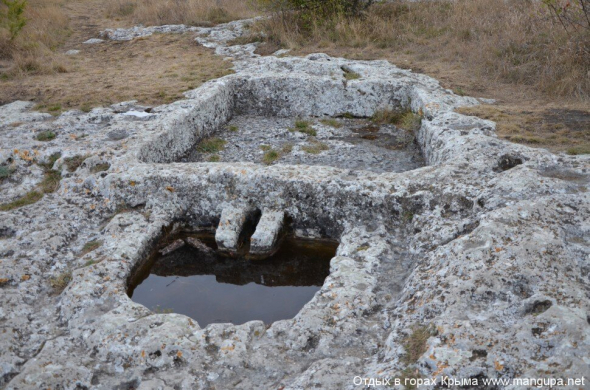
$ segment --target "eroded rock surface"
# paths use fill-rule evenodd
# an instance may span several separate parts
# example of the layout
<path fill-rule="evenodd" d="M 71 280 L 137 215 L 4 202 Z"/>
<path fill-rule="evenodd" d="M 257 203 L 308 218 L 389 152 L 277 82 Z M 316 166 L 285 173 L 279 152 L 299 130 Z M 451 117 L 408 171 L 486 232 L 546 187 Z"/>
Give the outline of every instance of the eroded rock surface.
<path fill-rule="evenodd" d="M 300 389 L 315 388 L 354 389 L 353 377 L 395 377 L 408 367 L 403 341 L 419 326 L 433 330 L 425 351 L 416 362 L 423 377 L 507 378 L 557 376 L 590 378 L 590 311 L 590 233 L 589 156 L 561 156 L 496 139 L 493 122 L 452 112 L 455 107 L 476 104 L 478 99 L 456 96 L 428 77 L 397 68 L 384 61 L 352 61 L 316 54 L 301 58 L 255 57 L 248 48 L 226 46 L 239 28 L 227 31 L 220 25 L 204 38 L 223 55 L 234 55 L 237 73 L 208 83 L 186 94 L 186 99 L 152 109 L 148 116 L 129 113 L 146 111 L 132 102 L 86 112 L 70 111 L 54 119 L 31 111 L 24 102 L 0 107 L 1 164 L 14 172 L 0 184 L 0 200 L 4 205 L 41 186 L 48 169 L 61 173 L 58 191 L 45 193 L 36 203 L 0 212 L 0 386 L 12 389 L 45 388 L 237 389 L 266 388 Z M 128 278 L 146 258 L 165 227 L 178 222 L 194 227 L 214 227 L 233 205 L 258 210 L 279 210 L 289 217 L 297 235 L 329 237 L 341 241 L 329 275 L 321 289 L 294 319 L 267 324 L 257 321 L 239 325 L 216 323 L 205 328 L 184 315 L 154 313 L 126 296 Z M 225 128 L 231 119 L 271 117 L 272 130 L 280 120 L 342 116 L 369 117 L 379 110 L 402 107 L 424 115 L 415 139 L 426 166 L 401 172 L 317 164 L 283 161 L 267 166 L 236 152 L 233 162 L 177 163 L 195 149 L 201 140 Z M 351 143 L 350 148 L 369 155 L 371 150 Z M 359 74 L 356 80 L 345 80 L 346 71 Z M 39 141 L 41 131 L 55 134 Z"/>

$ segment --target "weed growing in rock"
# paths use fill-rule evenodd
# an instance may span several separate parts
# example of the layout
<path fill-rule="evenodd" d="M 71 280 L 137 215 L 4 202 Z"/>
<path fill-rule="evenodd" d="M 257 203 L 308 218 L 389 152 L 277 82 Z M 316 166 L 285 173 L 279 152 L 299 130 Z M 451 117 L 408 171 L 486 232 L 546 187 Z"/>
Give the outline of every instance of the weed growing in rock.
<path fill-rule="evenodd" d="M 223 150 L 227 142 L 225 140 L 218 138 L 209 138 L 200 142 L 197 148 L 198 152 L 203 153 L 217 153 Z"/>
<path fill-rule="evenodd" d="M 72 275 L 71 271 L 66 271 L 56 276 L 49 279 L 50 284 L 56 294 L 60 294 L 67 286 L 71 281 L 72 279 Z"/>
<path fill-rule="evenodd" d="M 9 166 L 3 165 L 1 165 L 0 168 L 0 182 L 8 178 L 14 173 L 15 169 Z"/>
<path fill-rule="evenodd" d="M 405 130 L 412 132 L 417 131 L 420 127 L 422 118 L 421 114 L 417 114 L 408 109 L 404 110 L 395 109 L 391 110 L 382 110 L 375 112 L 371 119 L 374 123 L 387 124 L 392 124 Z"/>
<path fill-rule="evenodd" d="M 220 156 L 216 154 L 215 154 L 211 156 L 210 156 L 208 160 L 210 162 L 219 162 L 220 160 Z"/>
<path fill-rule="evenodd" d="M 331 118 L 327 118 L 329 119 L 324 119 L 320 120 L 321 123 L 327 126 L 333 127 L 334 128 L 338 128 L 342 127 L 342 125 L 337 119 Z"/>
<path fill-rule="evenodd" d="M 9 211 L 15 209 L 35 203 L 40 200 L 43 196 L 42 192 L 35 191 L 31 191 L 21 197 L 11 202 L 0 205 L 0 211 Z"/>
<path fill-rule="evenodd" d="M 346 80 L 354 80 L 359 79 L 361 78 L 360 74 L 350 70 L 344 69 L 344 76 Z"/>
<path fill-rule="evenodd" d="M 270 145 L 266 145 L 262 144 L 264 145 L 260 145 L 260 149 L 264 151 L 267 151 L 271 149 L 271 146 Z"/>
<path fill-rule="evenodd" d="M 281 148 L 281 153 L 283 154 L 287 154 L 291 153 L 291 152 L 293 148 L 293 144 L 289 143 L 285 143 Z"/>
<path fill-rule="evenodd" d="M 575 155 L 590 154 L 590 147 L 586 146 L 576 146 L 567 149 L 566 152 L 569 155 Z"/>
<path fill-rule="evenodd" d="M 102 245 L 102 241 L 94 240 L 86 243 L 83 247 L 81 251 L 80 255 L 83 256 L 95 250 L 101 246 Z"/>
<path fill-rule="evenodd" d="M 404 339 L 403 346 L 407 353 L 402 357 L 402 361 L 407 365 L 415 364 L 427 349 L 427 340 L 434 334 L 430 327 L 419 325 L 415 325 L 412 329 L 412 331 L 410 335 Z"/>
<path fill-rule="evenodd" d="M 172 308 L 163 308 L 158 305 L 152 309 L 153 312 L 159 314 L 169 314 L 174 312 Z"/>
<path fill-rule="evenodd" d="M 266 164 L 269 165 L 280 158 L 280 154 L 278 151 L 274 150 L 269 150 L 264 153 L 262 161 Z"/>
<path fill-rule="evenodd" d="M 236 132 L 240 129 L 237 126 L 233 125 L 231 126 L 229 126 L 228 130 L 231 132 Z"/>
<path fill-rule="evenodd" d="M 60 172 L 55 170 L 50 169 L 45 171 L 44 178 L 39 185 L 39 186 L 43 193 L 47 194 L 48 193 L 52 193 L 56 191 L 59 187 L 60 182 L 62 177 Z"/>
<path fill-rule="evenodd" d="M 43 142 L 50 141 L 56 138 L 56 134 L 54 132 L 50 131 L 44 131 L 37 134 L 36 139 Z"/>
<path fill-rule="evenodd" d="M 302 147 L 303 148 L 301 149 L 310 154 L 319 154 L 323 151 L 329 150 L 329 146 L 325 144 L 314 139 L 309 143 L 309 144 Z"/>
<path fill-rule="evenodd" d="M 64 158 L 64 162 L 67 168 L 70 172 L 73 172 L 80 167 L 80 165 L 89 157 L 86 155 L 77 155 L 72 157 Z"/>
<path fill-rule="evenodd" d="M 316 136 L 317 134 L 315 130 L 311 126 L 310 122 L 302 120 L 296 120 L 293 128 L 289 128 L 289 131 L 294 132 L 299 132 L 312 136 Z"/>
<path fill-rule="evenodd" d="M 59 186 L 61 178 L 61 172 L 52 169 L 55 162 L 61 157 L 61 153 L 53 153 L 48 159 L 47 163 L 38 163 L 38 165 L 44 169 L 44 179 L 38 184 L 38 189 L 29 192 L 23 196 L 11 202 L 0 205 L 0 211 L 8 211 L 32 204 L 33 204 L 42 199 L 44 194 L 55 192 Z"/>

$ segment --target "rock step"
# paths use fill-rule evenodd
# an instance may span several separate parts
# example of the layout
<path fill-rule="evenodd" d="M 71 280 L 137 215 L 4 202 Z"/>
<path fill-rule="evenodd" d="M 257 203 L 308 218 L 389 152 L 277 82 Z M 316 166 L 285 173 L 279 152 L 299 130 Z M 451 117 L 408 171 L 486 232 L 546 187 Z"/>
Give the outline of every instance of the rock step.
<path fill-rule="evenodd" d="M 268 210 L 263 212 L 259 222 L 253 235 L 251 238 L 250 256 L 261 257 L 267 257 L 272 255 L 276 251 L 280 236 L 281 231 L 283 228 L 285 217 L 284 211 Z"/>
<path fill-rule="evenodd" d="M 240 248 L 241 244 L 240 236 L 247 224 L 254 216 L 257 210 L 247 205 L 241 205 L 239 206 L 229 206 L 223 209 L 217 230 L 216 231 L 215 238 L 219 251 L 226 252 L 232 254 L 236 254 Z"/>

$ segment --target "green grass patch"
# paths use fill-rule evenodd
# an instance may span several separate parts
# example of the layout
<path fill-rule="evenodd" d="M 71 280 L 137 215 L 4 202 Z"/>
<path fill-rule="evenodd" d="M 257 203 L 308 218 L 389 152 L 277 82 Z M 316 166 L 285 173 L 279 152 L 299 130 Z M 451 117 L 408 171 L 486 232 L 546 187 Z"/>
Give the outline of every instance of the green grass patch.
<path fill-rule="evenodd" d="M 101 246 L 102 245 L 102 241 L 95 240 L 85 243 L 81 251 L 80 256 L 83 256 L 95 250 Z"/>
<path fill-rule="evenodd" d="M 412 329 L 412 333 L 404 339 L 402 344 L 407 353 L 402 357 L 402 361 L 407 365 L 411 365 L 417 363 L 418 359 L 426 352 L 428 339 L 434 334 L 430 327 L 419 325 L 415 325 Z"/>
<path fill-rule="evenodd" d="M 220 156 L 216 154 L 212 155 L 211 155 L 208 160 L 210 162 L 219 162 L 220 160 Z"/>
<path fill-rule="evenodd" d="M 269 145 L 260 145 L 260 149 L 264 151 L 267 151 L 271 149 L 272 147 Z"/>
<path fill-rule="evenodd" d="M 326 118 L 328 119 L 324 119 L 320 120 L 321 123 L 327 126 L 333 127 L 334 128 L 338 128 L 342 127 L 342 125 L 337 119 L 333 118 Z"/>
<path fill-rule="evenodd" d="M 59 187 L 60 182 L 62 177 L 60 172 L 55 170 L 45 170 L 44 178 L 39 185 L 39 187 L 42 191 L 42 192 L 46 194 L 55 192 Z"/>
<path fill-rule="evenodd" d="M 240 129 L 237 126 L 233 125 L 231 126 L 229 126 L 228 129 L 230 132 L 236 132 Z"/>
<path fill-rule="evenodd" d="M 36 191 L 30 191 L 22 197 L 15 200 L 11 202 L 0 205 L 0 211 L 8 211 L 36 203 L 38 201 L 43 198 L 43 193 Z"/>
<path fill-rule="evenodd" d="M 590 154 L 590 147 L 586 146 L 574 146 L 576 147 L 571 147 L 567 149 L 566 153 L 569 155 L 579 155 Z"/>
<path fill-rule="evenodd" d="M 61 157 L 61 153 L 54 153 L 49 157 L 47 162 L 37 164 L 44 169 L 44 178 L 39 184 L 36 190 L 31 191 L 19 198 L 11 202 L 0 205 L 0 211 L 7 211 L 33 204 L 42 199 L 44 194 L 55 192 L 59 186 L 61 179 L 61 172 L 51 169 L 55 162 Z"/>
<path fill-rule="evenodd" d="M 294 132 L 299 132 L 304 133 L 311 136 L 316 136 L 317 134 L 315 130 L 311 126 L 310 122 L 302 120 L 298 120 L 296 121 L 295 122 L 294 127 L 289 129 L 289 131 Z"/>
<path fill-rule="evenodd" d="M 277 151 L 272 149 L 267 151 L 266 151 L 263 156 L 262 160 L 265 164 L 269 165 L 280 158 L 281 154 Z"/>
<path fill-rule="evenodd" d="M 4 165 L 0 165 L 0 182 L 8 178 L 14 173 L 15 169 L 12 167 Z"/>
<path fill-rule="evenodd" d="M 36 135 L 36 139 L 39 141 L 45 142 L 50 141 L 56 138 L 56 134 L 54 132 L 50 131 L 44 131 L 42 132 L 41 132 Z"/>
<path fill-rule="evenodd" d="M 302 147 L 303 148 L 301 149 L 310 154 L 319 154 L 323 151 L 329 150 L 329 146 L 323 143 L 316 140 L 314 141 L 313 141 L 309 144 Z"/>
<path fill-rule="evenodd" d="M 408 109 L 406 110 L 382 110 L 375 112 L 371 119 L 374 123 L 385 124 L 392 124 L 407 131 L 414 132 L 420 128 L 422 119 L 422 115 L 415 113 Z"/>
<path fill-rule="evenodd" d="M 197 151 L 201 153 L 217 153 L 223 150 L 227 142 L 225 140 L 218 138 L 209 138 L 200 142 L 197 147 Z"/>
<path fill-rule="evenodd" d="M 353 80 L 360 79 L 361 77 L 361 75 L 353 71 L 344 69 L 344 78 L 347 80 Z"/>

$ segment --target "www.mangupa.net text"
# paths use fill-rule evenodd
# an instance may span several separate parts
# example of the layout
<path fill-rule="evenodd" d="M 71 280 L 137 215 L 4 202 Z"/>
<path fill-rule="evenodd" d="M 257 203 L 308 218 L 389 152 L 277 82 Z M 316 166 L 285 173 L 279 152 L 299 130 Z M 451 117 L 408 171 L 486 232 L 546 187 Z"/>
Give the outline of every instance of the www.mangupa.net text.
<path fill-rule="evenodd" d="M 460 378 L 444 376 L 439 378 L 411 378 L 405 377 L 401 378 L 393 377 L 371 378 L 364 378 L 356 375 L 353 380 L 354 385 L 367 387 L 390 386 L 420 387 L 433 386 L 455 387 L 476 386 L 480 386 L 485 387 L 490 386 L 494 387 L 523 386 L 534 387 L 542 389 L 557 388 L 561 387 L 566 388 L 584 386 L 588 383 L 584 377 L 578 378 L 554 378 L 550 377 L 544 378 L 488 378 L 482 377 Z"/>

